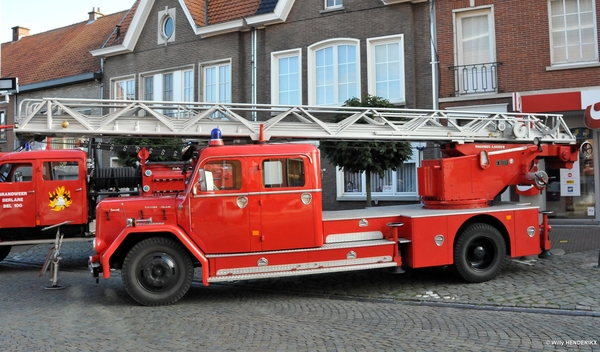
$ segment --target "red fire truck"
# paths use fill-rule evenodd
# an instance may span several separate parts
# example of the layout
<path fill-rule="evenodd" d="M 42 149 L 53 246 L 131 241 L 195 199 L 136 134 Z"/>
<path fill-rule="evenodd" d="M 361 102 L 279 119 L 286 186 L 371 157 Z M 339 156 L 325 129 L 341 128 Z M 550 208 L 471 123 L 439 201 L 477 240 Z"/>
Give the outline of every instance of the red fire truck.
<path fill-rule="evenodd" d="M 94 277 L 110 278 L 112 269 L 121 270 L 123 283 L 130 296 L 142 305 L 162 305 L 176 303 L 191 287 L 195 267 L 201 267 L 203 285 L 219 282 L 385 268 L 400 271 L 407 268 L 449 266 L 461 277 L 470 282 L 481 282 L 497 277 L 507 256 L 514 258 L 539 254 L 550 249 L 548 217 L 531 203 L 493 201 L 507 186 L 530 186 L 529 196 L 537 194 L 548 184 L 548 175 L 538 168 L 538 160 L 545 159 L 546 166 L 570 168 L 578 157 L 578 145 L 560 115 L 542 115 L 428 111 L 397 109 L 294 107 L 256 105 L 121 101 L 46 100 L 26 102 L 16 131 L 25 135 L 48 135 L 93 134 L 105 136 L 128 134 L 170 135 L 196 139 L 211 136 L 206 146 L 196 148 L 186 154 L 190 159 L 190 172 L 186 174 L 184 190 L 175 193 L 140 197 L 106 198 L 97 204 L 95 253 L 88 262 Z M 290 139 L 421 140 L 441 142 L 443 158 L 424 161 L 418 171 L 419 204 L 338 211 L 323 211 L 320 157 L 318 148 L 309 143 L 281 143 Z M 100 112 L 83 117 L 76 109 Z M 335 124 L 328 116 L 347 116 Z M 50 116 L 46 111 L 55 111 L 60 115 Z M 146 191 L 153 192 L 151 183 Z"/>
<path fill-rule="evenodd" d="M 62 242 L 92 241 L 94 233 L 94 225 L 96 202 L 100 198 L 128 195 L 150 196 L 184 190 L 184 162 L 146 162 L 147 156 L 143 158 L 140 167 L 101 168 L 94 166 L 93 158 L 89 157 L 88 153 L 78 148 L 72 149 L 47 149 L 0 153 L 0 260 L 4 260 L 14 246 L 52 243 L 56 242 L 56 231 L 45 231 L 57 224 L 61 224 Z M 152 192 L 140 191 L 152 185 Z"/>

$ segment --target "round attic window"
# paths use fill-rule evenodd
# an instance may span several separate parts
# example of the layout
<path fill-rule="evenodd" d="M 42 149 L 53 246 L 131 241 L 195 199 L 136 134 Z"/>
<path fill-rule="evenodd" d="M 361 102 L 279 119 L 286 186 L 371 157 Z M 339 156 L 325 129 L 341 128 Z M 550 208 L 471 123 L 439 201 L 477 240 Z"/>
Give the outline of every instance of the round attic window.
<path fill-rule="evenodd" d="M 163 35 L 166 39 L 168 39 L 173 35 L 174 29 L 174 22 L 172 17 L 170 16 L 166 16 L 163 20 L 163 25 L 162 29 Z"/>

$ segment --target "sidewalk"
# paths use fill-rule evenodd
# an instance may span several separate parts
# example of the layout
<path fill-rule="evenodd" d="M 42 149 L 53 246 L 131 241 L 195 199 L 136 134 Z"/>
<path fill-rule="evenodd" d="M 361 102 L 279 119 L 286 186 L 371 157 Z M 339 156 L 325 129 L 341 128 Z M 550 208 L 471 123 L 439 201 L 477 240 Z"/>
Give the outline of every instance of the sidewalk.
<path fill-rule="evenodd" d="M 553 250 L 551 252 L 555 251 L 558 255 L 563 249 L 565 254 L 569 253 L 580 252 L 596 249 L 600 249 L 600 227 L 596 226 L 555 225 L 553 225 L 550 234 L 551 246 Z"/>

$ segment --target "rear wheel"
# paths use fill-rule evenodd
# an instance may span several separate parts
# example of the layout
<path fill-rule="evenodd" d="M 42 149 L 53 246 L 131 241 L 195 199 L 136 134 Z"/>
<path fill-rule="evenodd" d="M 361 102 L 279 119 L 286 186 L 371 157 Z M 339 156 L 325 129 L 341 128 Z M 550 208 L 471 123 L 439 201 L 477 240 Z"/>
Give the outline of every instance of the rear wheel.
<path fill-rule="evenodd" d="M 124 259 L 122 270 L 122 279 L 128 294 L 141 305 L 156 306 L 172 304 L 176 302 L 185 295 L 191 285 L 193 277 L 193 266 L 190 256 L 182 245 L 170 239 L 159 237 L 154 237 L 142 241 L 133 247 Z"/>
<path fill-rule="evenodd" d="M 466 228 L 459 236 L 455 244 L 454 253 L 454 271 L 462 278 L 470 282 L 481 282 L 488 281 L 496 277 L 502 268 L 505 260 L 506 252 L 505 242 L 501 234 L 497 229 L 490 225 L 481 223 L 475 223 Z"/>
<path fill-rule="evenodd" d="M 12 246 L 0 246 L 0 261 L 4 260 L 7 257 L 11 250 Z"/>

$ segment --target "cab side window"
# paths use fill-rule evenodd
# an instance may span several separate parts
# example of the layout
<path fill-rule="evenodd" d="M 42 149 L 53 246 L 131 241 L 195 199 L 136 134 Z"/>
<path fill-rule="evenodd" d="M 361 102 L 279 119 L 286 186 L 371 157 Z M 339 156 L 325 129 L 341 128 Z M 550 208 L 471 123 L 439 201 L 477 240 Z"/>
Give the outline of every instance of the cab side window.
<path fill-rule="evenodd" d="M 28 163 L 16 164 L 12 164 L 9 163 L 0 165 L 0 182 L 32 182 L 32 164 Z"/>
<path fill-rule="evenodd" d="M 205 164 L 204 168 L 207 181 L 207 190 L 241 190 L 242 186 L 242 168 L 240 160 L 214 160 Z"/>
<path fill-rule="evenodd" d="M 75 180 L 79 179 L 79 169 L 78 162 L 72 161 L 54 161 L 52 162 L 44 162 L 42 167 L 43 179 L 47 181 L 62 180 Z"/>
<path fill-rule="evenodd" d="M 266 188 L 291 187 L 303 187 L 305 184 L 305 173 L 303 160 L 300 158 L 279 158 L 275 159 L 267 159 L 262 162 L 263 178 L 263 186 Z"/>

